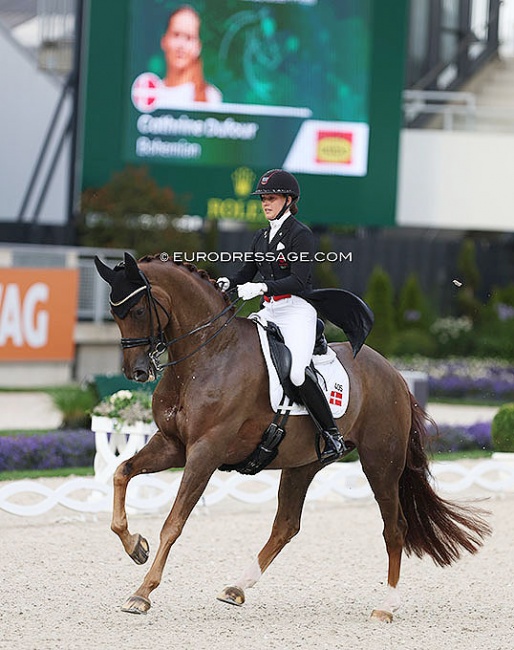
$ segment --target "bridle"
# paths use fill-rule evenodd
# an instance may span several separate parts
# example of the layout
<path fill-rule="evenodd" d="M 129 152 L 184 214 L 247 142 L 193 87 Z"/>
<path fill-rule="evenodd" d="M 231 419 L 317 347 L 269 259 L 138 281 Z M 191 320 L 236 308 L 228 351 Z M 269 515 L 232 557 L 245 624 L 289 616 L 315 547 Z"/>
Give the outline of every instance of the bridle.
<path fill-rule="evenodd" d="M 191 352 L 179 359 L 162 364 L 158 358 L 174 344 L 211 326 L 235 306 L 242 299 L 237 297 L 229 302 L 225 308 L 204 323 L 181 335 L 168 341 L 159 315 L 159 308 L 167 315 L 169 323 L 170 315 L 158 299 L 153 295 L 149 281 L 143 272 L 139 269 L 140 276 L 144 283 L 144 287 L 149 306 L 150 328 L 150 335 L 146 337 L 122 337 L 120 341 L 122 349 L 128 349 L 143 346 L 149 346 L 148 354 L 151 366 L 155 373 L 160 372 L 167 367 L 174 366 L 191 357 L 204 347 L 220 334 L 223 330 L 237 315 L 244 305 L 240 305 L 230 316 L 213 334 Z M 157 335 L 153 335 L 155 322 L 157 326 Z M 233 292 L 235 288 L 228 292 L 229 294 Z"/>

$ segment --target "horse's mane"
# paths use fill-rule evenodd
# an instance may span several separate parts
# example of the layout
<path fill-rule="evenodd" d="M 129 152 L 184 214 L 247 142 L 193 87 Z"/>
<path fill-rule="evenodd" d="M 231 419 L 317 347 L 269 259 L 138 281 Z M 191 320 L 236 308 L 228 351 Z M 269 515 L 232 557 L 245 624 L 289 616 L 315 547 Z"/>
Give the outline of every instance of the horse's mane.
<path fill-rule="evenodd" d="M 140 258 L 137 263 L 149 263 L 156 260 L 166 263 L 170 263 L 176 266 L 184 268 L 190 272 L 198 275 L 203 280 L 207 281 L 217 292 L 221 294 L 227 304 L 231 302 L 227 294 L 221 290 L 216 281 L 209 274 L 206 270 L 197 268 L 193 263 L 187 262 L 176 262 L 169 258 L 166 260 L 161 259 L 161 254 L 156 254 L 152 255 L 146 255 Z"/>

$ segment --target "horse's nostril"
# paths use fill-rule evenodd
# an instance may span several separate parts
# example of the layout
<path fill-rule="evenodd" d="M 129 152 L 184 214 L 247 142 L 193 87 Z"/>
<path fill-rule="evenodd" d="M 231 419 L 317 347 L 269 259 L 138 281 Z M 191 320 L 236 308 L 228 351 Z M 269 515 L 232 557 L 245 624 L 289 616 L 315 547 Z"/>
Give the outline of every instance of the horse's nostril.
<path fill-rule="evenodd" d="M 136 369 L 133 375 L 133 379 L 138 382 L 145 382 L 148 380 L 149 376 L 147 371 L 143 370 Z"/>

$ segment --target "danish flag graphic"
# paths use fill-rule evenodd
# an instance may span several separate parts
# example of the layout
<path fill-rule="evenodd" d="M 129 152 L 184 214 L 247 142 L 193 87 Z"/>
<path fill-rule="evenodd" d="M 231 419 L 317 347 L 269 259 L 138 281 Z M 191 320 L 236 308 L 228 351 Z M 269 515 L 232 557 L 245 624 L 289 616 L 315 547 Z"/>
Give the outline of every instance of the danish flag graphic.
<path fill-rule="evenodd" d="M 330 392 L 330 397 L 329 401 L 331 405 L 332 404 L 336 406 L 342 406 L 342 402 L 343 394 L 338 391 L 334 390 Z"/>
<path fill-rule="evenodd" d="M 132 86 L 131 93 L 132 101 L 136 109 L 142 112 L 151 112 L 156 108 L 155 104 L 158 96 L 159 89 L 162 85 L 161 79 L 156 75 L 152 73 L 143 73 L 136 78 Z"/>

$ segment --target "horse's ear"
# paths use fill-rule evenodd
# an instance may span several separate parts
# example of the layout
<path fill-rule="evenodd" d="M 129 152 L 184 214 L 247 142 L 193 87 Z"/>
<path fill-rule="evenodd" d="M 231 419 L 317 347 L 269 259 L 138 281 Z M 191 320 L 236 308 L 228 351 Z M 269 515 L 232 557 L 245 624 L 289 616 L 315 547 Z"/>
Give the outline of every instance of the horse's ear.
<path fill-rule="evenodd" d="M 132 281 L 141 282 L 141 275 L 137 263 L 136 259 L 129 253 L 125 252 L 124 256 L 125 270 L 125 276 L 128 280 Z"/>
<path fill-rule="evenodd" d="M 94 261 L 96 268 L 99 274 L 108 284 L 112 285 L 112 280 L 113 282 L 115 275 L 116 277 L 116 272 L 108 266 L 103 262 L 102 262 L 98 256 L 94 256 Z"/>

